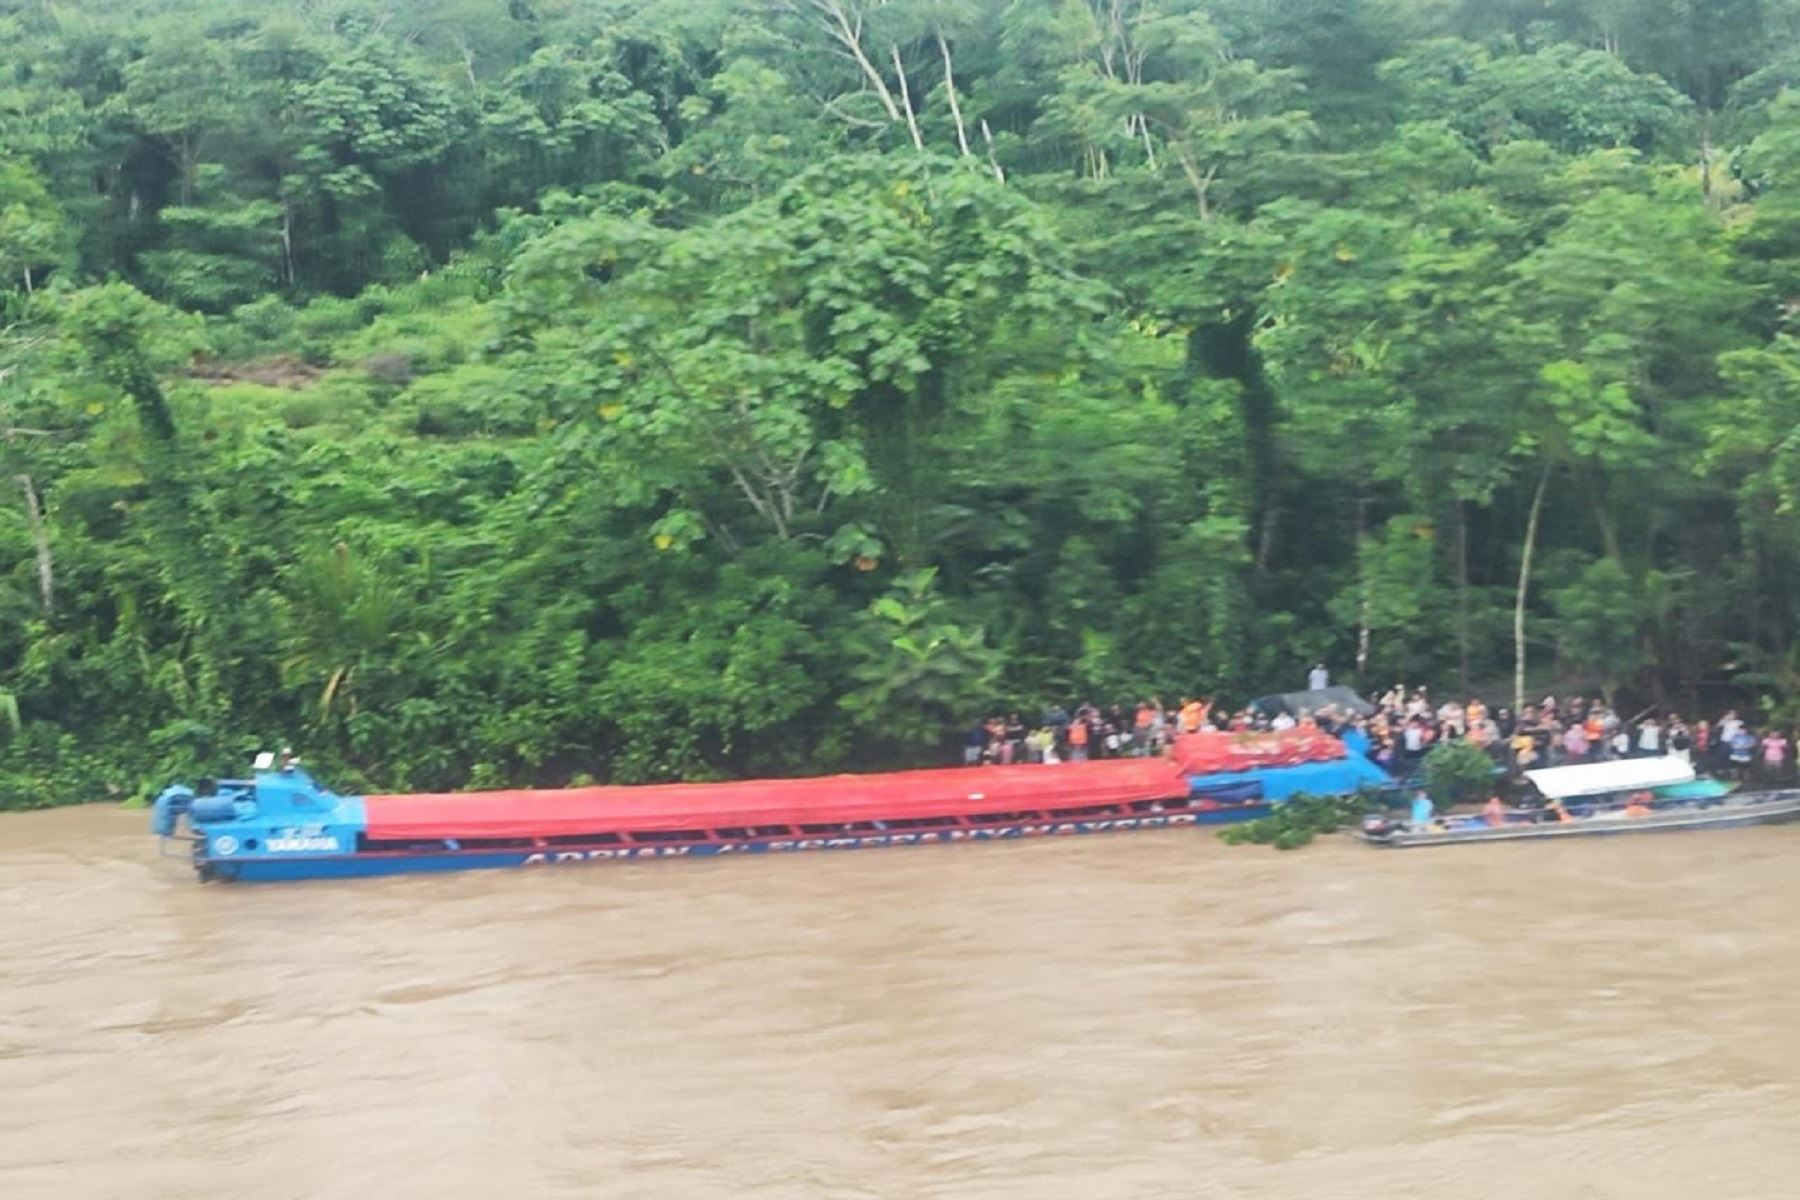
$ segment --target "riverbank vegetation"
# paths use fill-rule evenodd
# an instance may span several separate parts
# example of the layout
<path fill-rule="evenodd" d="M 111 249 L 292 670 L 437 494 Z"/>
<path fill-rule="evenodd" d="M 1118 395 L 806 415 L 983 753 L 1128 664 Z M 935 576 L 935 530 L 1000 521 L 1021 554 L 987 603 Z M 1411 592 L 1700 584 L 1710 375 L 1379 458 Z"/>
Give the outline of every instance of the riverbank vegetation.
<path fill-rule="evenodd" d="M 1333 834 L 1345 828 L 1354 829 L 1365 815 L 1384 810 L 1386 799 L 1374 791 L 1347 795 L 1325 796 L 1298 793 L 1279 803 L 1268 816 L 1226 826 L 1218 831 L 1219 839 L 1229 845 L 1266 845 L 1278 850 L 1297 849 L 1311 843 L 1317 836 Z"/>
<path fill-rule="evenodd" d="M 251 750 L 291 742 L 344 789 L 692 777 L 941 761 L 959 723 L 991 706 L 1292 688 L 1320 658 L 1353 683 L 1510 677 L 1528 656 L 1646 699 L 1747 682 L 1779 699 L 1800 693 L 1794 645 L 1800 577 L 1800 3 L 1789 0 L 655 0 L 78 1 L 0 5 L 0 808 L 140 793 L 176 774 L 236 770 Z"/>

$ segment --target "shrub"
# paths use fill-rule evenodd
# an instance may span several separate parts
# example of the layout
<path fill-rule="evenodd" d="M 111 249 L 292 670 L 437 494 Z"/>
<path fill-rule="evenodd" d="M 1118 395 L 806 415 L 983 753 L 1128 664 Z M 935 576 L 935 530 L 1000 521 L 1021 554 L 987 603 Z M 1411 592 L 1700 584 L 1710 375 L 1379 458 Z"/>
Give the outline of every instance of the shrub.
<path fill-rule="evenodd" d="M 1335 832 L 1345 824 L 1358 822 L 1363 815 L 1382 806 L 1381 798 L 1374 793 L 1361 792 L 1350 796 L 1317 796 L 1297 794 L 1278 804 L 1269 816 L 1229 827 L 1220 831 L 1219 838 L 1228 844 L 1251 844 L 1270 845 L 1279 850 L 1290 850 L 1306 845 L 1318 834 Z"/>
<path fill-rule="evenodd" d="M 1494 764 L 1485 751 L 1465 741 L 1452 741 L 1439 744 L 1426 754 L 1422 768 L 1422 782 L 1427 792 L 1441 809 L 1485 797 L 1493 784 Z"/>

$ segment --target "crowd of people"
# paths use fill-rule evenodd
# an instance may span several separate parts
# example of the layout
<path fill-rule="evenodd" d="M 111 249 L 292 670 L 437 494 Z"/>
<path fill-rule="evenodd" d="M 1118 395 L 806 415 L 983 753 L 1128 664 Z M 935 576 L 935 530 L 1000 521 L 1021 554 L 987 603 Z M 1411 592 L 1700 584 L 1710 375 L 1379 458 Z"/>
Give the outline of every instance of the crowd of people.
<path fill-rule="evenodd" d="M 1756 728 L 1734 709 L 1714 720 L 1690 720 L 1677 712 L 1650 709 L 1625 717 L 1599 698 L 1546 696 L 1515 711 L 1474 697 L 1435 699 L 1427 688 L 1396 685 L 1362 705 L 1323 704 L 1318 710 L 1250 707 L 1230 710 L 1201 697 L 1183 697 L 1172 707 L 1153 697 L 1134 706 L 1082 704 L 1070 711 L 1056 704 L 1029 721 L 1016 712 L 974 721 L 963 740 L 965 764 L 1057 763 L 1159 754 L 1179 734 L 1206 730 L 1249 731 L 1307 728 L 1329 732 L 1397 777 L 1411 776 L 1430 749 L 1449 741 L 1467 741 L 1516 773 L 1548 766 L 1670 755 L 1692 762 L 1700 772 L 1745 780 L 1784 782 L 1792 771 L 1794 742 L 1789 731 L 1771 726 Z M 1327 677 L 1320 666 L 1308 678 L 1313 691 L 1323 687 Z"/>
<path fill-rule="evenodd" d="M 1054 704 L 1028 723 L 1019 712 L 991 716 L 973 723 L 964 738 L 964 761 L 968 764 L 1060 763 L 1123 757 L 1143 757 L 1162 753 L 1178 732 L 1193 732 L 1212 727 L 1209 703 L 1185 697 L 1172 710 L 1159 699 L 1145 700 L 1133 707 L 1118 705 L 1105 708 L 1086 702 L 1071 711 Z"/>
<path fill-rule="evenodd" d="M 1508 706 L 1490 706 L 1479 698 L 1434 700 L 1425 687 L 1410 689 L 1397 685 L 1373 700 L 1376 712 L 1344 721 L 1348 741 L 1365 742 L 1364 753 L 1397 774 L 1407 774 L 1436 744 L 1467 739 L 1516 773 L 1538 768 L 1637 757 L 1674 756 L 1694 764 L 1700 771 L 1740 779 L 1785 780 L 1792 766 L 1793 741 L 1788 731 L 1773 726 L 1757 729 L 1734 708 L 1713 720 L 1687 719 L 1678 712 L 1647 709 L 1626 717 L 1600 698 L 1546 696 L 1515 713 Z"/>

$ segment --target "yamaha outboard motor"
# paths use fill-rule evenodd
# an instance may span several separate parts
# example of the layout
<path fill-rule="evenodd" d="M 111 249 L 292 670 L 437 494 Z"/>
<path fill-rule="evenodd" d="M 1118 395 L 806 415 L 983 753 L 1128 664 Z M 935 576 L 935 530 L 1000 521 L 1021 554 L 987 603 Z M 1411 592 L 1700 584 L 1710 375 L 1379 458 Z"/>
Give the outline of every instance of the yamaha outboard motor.
<path fill-rule="evenodd" d="M 169 837 L 175 835 L 178 818 L 192 809 L 195 798 L 193 788 L 177 785 L 164 789 L 153 802 L 151 825 L 152 832 L 159 837 Z"/>

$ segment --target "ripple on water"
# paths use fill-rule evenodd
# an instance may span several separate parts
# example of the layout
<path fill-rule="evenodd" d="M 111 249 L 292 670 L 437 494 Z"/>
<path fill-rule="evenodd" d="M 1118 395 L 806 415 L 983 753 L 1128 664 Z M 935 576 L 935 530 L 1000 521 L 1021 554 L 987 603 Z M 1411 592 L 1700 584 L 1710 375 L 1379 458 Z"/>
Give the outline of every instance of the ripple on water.
<path fill-rule="evenodd" d="M 1798 828 L 1395 855 L 1336 841 L 1284 856 L 1180 832 L 1078 841 L 255 888 L 199 887 L 178 861 L 156 861 L 139 814 L 98 808 L 0 818 L 0 1096 L 0 1195 L 62 1200 L 467 1198 L 910 1197 L 1375 1200 L 1422 1197 L 1780 1200 L 1800 1177 L 1800 976 Z"/>

